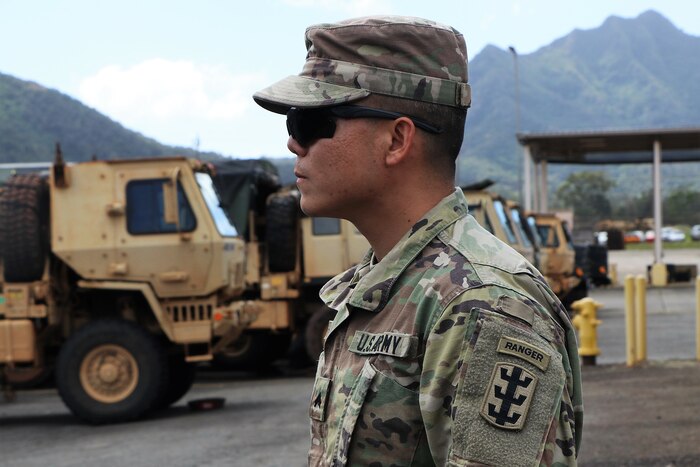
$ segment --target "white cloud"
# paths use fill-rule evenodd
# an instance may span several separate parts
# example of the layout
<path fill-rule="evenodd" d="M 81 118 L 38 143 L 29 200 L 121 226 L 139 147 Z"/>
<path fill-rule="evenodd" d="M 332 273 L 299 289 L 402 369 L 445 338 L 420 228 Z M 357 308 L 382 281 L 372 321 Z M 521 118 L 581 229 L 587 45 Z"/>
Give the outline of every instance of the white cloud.
<path fill-rule="evenodd" d="M 334 10 L 359 16 L 364 15 L 368 15 L 381 13 L 386 14 L 392 12 L 392 4 L 391 0 L 284 0 L 284 3 L 296 7 L 320 8 L 328 10 Z"/>
<path fill-rule="evenodd" d="M 129 67 L 111 65 L 82 80 L 76 92 L 80 100 L 127 127 L 165 144 L 192 147 L 199 141 L 201 150 L 242 157 L 290 155 L 286 147 L 287 136 L 283 116 L 272 114 L 258 107 L 252 99 L 253 93 L 273 81 L 264 73 L 235 74 L 223 67 L 196 64 L 188 61 L 170 61 L 162 59 L 150 59 Z"/>
<path fill-rule="evenodd" d="M 170 61 L 162 59 L 151 59 L 129 67 L 123 67 L 116 65 L 107 66 L 82 81 L 78 91 L 80 98 L 87 104 L 120 120 L 127 122 L 143 118 L 167 119 L 181 117 L 189 117 L 215 120 L 239 118 L 252 103 L 250 96 L 256 89 L 257 83 L 264 81 L 264 77 L 256 74 L 234 74 L 222 67 L 200 65 L 186 61 Z"/>

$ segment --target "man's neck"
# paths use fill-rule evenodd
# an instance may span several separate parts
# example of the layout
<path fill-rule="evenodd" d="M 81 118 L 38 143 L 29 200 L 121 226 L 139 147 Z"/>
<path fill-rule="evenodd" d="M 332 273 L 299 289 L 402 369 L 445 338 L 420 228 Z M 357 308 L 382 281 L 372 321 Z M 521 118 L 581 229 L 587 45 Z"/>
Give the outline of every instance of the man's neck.
<path fill-rule="evenodd" d="M 453 187 L 450 187 L 428 193 L 424 191 L 416 191 L 410 196 L 397 195 L 386 197 L 378 201 L 372 208 L 365 211 L 359 216 L 351 220 L 357 228 L 368 240 L 378 260 L 384 258 L 406 233 L 417 222 L 446 196 L 452 193 Z"/>

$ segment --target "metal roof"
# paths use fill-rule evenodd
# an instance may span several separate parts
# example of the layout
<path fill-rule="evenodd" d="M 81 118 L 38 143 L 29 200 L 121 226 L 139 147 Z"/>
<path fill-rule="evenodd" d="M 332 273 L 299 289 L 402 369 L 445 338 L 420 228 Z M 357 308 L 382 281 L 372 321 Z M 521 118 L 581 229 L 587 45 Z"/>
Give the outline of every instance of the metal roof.
<path fill-rule="evenodd" d="M 551 163 L 592 164 L 609 164 L 648 163 L 652 162 L 654 141 L 659 141 L 661 145 L 662 162 L 681 162 L 700 161 L 700 126 L 690 128 L 672 128 L 593 131 L 550 133 L 518 133 L 517 138 L 522 145 L 529 146 L 532 159 L 536 162 L 545 160 Z"/>

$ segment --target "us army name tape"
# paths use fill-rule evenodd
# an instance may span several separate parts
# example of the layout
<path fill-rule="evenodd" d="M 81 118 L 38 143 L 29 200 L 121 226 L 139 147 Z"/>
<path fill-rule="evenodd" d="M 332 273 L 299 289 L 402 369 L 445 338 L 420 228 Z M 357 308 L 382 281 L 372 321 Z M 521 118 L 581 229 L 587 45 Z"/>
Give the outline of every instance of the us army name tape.
<path fill-rule="evenodd" d="M 360 354 L 381 354 L 398 357 L 404 357 L 408 356 L 416 350 L 417 338 L 409 334 L 393 333 L 389 332 L 375 334 L 357 330 L 349 347 L 349 351 Z"/>

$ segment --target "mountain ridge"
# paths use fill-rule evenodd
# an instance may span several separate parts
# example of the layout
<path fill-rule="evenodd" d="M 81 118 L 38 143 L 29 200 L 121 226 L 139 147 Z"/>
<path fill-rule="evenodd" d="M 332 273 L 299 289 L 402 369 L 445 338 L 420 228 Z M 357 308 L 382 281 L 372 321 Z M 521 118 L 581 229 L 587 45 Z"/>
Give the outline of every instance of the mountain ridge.
<path fill-rule="evenodd" d="M 515 138 L 517 107 L 520 112 L 520 132 L 559 132 L 700 126 L 700 37 L 686 34 L 658 12 L 649 10 L 634 18 L 609 17 L 600 26 L 590 29 L 578 29 L 528 54 L 518 55 L 520 102 L 516 102 L 514 58 L 510 52 L 491 45 L 486 46 L 469 62 L 470 80 L 473 91 L 473 105 L 468 114 L 464 142 L 458 163 L 459 182 L 464 183 L 488 177 L 499 181 L 499 190 L 517 194 L 522 151 Z M 198 152 L 188 148 L 168 146 L 123 126 L 69 96 L 35 83 L 0 73 L 0 162 L 51 161 L 55 142 L 60 141 L 65 154 L 72 160 L 86 160 L 95 155 L 100 158 L 150 156 L 177 154 L 213 159 L 224 157 L 219 154 Z M 283 180 L 291 182 L 291 159 L 271 158 L 280 167 Z M 553 166 L 550 171 L 551 186 L 562 179 L 572 168 Z M 700 175 L 700 167 L 693 166 L 691 171 Z M 618 176 L 623 181 L 637 176 Z"/>

